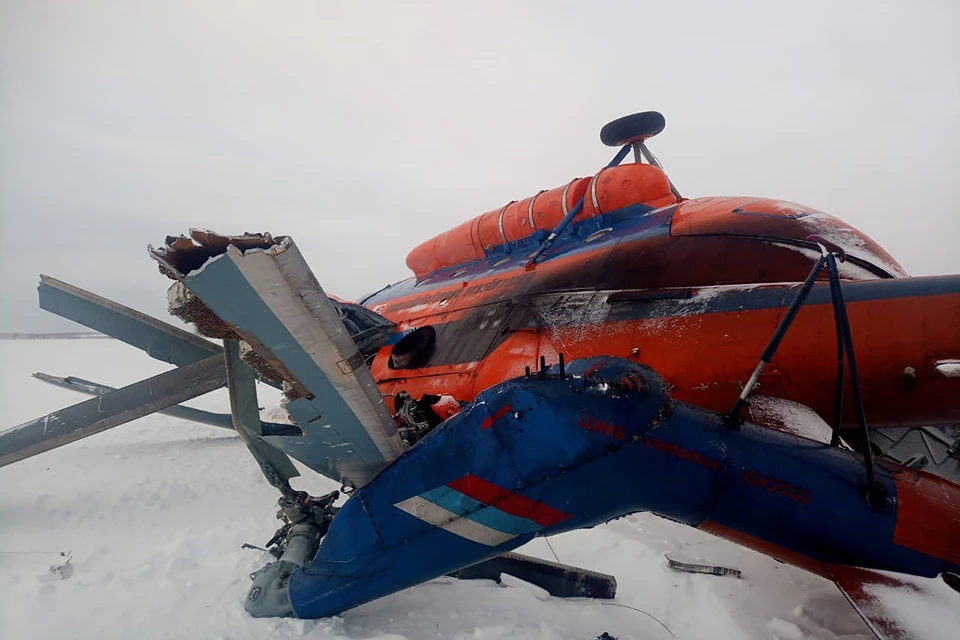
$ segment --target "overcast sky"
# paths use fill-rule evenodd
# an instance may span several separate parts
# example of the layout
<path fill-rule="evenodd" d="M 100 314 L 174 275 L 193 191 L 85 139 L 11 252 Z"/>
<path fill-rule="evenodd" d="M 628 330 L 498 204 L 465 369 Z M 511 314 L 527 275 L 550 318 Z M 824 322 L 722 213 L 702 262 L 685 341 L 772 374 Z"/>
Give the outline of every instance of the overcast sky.
<path fill-rule="evenodd" d="M 796 201 L 838 215 L 880 242 L 914 275 L 960 272 L 960 1 L 663 2 L 389 2 L 0 0 L 0 331 L 69 331 L 75 326 L 36 309 L 37 273 L 47 273 L 165 319 L 165 280 L 144 248 L 195 226 L 227 233 L 266 231 L 294 236 L 326 290 L 350 299 L 407 276 L 404 259 L 412 246 L 474 215 L 597 170 L 613 154 L 597 140 L 602 123 L 628 113 L 656 108 L 667 116 L 668 129 L 651 144 L 684 196 L 757 195 Z"/>

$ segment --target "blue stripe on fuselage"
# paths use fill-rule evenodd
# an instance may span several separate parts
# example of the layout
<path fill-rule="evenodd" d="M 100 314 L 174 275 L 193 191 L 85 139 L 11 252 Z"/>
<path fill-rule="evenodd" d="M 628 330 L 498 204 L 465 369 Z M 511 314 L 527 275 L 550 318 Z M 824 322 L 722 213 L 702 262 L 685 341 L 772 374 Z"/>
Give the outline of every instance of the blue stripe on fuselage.
<path fill-rule="evenodd" d="M 543 262 L 556 257 L 574 255 L 604 248 L 608 249 L 624 240 L 630 241 L 669 234 L 669 222 L 676 208 L 676 204 L 654 210 L 642 205 L 634 205 L 576 223 L 556 241 L 539 261 Z M 541 243 L 529 238 L 523 240 L 494 247 L 486 258 L 447 267 L 428 274 L 419 279 L 409 278 L 390 285 L 357 301 L 362 305 L 369 307 L 417 293 L 421 293 L 456 284 L 461 281 L 475 280 L 497 275 L 507 277 L 524 273 L 526 264 L 532 251 Z M 612 228 L 610 232 L 594 241 L 584 244 L 584 240 L 592 233 L 608 227 Z M 496 264 L 504 258 L 509 258 L 504 263 Z"/>
<path fill-rule="evenodd" d="M 441 486 L 421 494 L 420 497 L 447 510 L 501 532 L 516 535 L 520 535 L 534 532 L 542 528 L 534 521 L 509 514 L 500 510 L 477 501 L 447 486 Z"/>
<path fill-rule="evenodd" d="M 673 297 L 655 298 L 657 290 L 651 290 L 649 298 L 611 302 L 606 322 L 645 318 L 652 318 L 748 311 L 786 307 L 793 301 L 799 288 L 797 284 L 787 286 L 767 285 L 719 287 L 707 287 L 683 289 L 665 289 L 659 291 L 667 293 L 687 290 L 691 292 L 691 297 Z M 843 294 L 846 302 L 851 303 L 942 295 L 960 294 L 960 275 L 954 275 L 843 282 Z M 831 295 L 828 283 L 814 285 L 805 305 L 831 305 Z M 571 313 L 571 321 L 580 316 Z"/>

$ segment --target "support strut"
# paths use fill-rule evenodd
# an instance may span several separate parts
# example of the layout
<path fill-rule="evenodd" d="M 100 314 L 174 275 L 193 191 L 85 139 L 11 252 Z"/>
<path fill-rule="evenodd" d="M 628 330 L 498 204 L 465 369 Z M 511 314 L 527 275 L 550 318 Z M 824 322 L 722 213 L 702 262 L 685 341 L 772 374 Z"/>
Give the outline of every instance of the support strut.
<path fill-rule="evenodd" d="M 825 256 L 835 315 L 835 322 L 841 333 L 838 336 L 838 342 L 843 344 L 849 369 L 859 428 L 863 441 L 863 452 L 867 486 L 866 499 L 871 506 L 882 506 L 888 503 L 884 488 L 876 482 L 872 452 L 860 388 L 859 379 L 848 315 L 843 297 L 835 255 L 827 252 L 826 248 L 821 245 L 821 250 Z M 838 394 L 837 407 L 842 407 L 842 383 L 838 383 Z M 838 415 L 832 440 L 839 441 L 839 417 Z M 842 372 L 842 355 L 839 367 Z"/>
<path fill-rule="evenodd" d="M 579 214 L 583 208 L 585 196 L 584 194 L 558 225 L 548 236 L 526 264 L 527 269 L 533 268 L 537 261 L 542 255 L 553 243 L 556 239 L 566 228 L 575 216 Z M 632 148 L 631 144 L 625 144 L 612 160 L 606 166 L 606 168 L 617 166 L 623 161 L 630 152 Z"/>
<path fill-rule="evenodd" d="M 725 416 L 728 426 L 736 428 L 743 421 L 739 413 L 746 404 L 747 399 L 756 385 L 763 370 L 771 361 L 784 336 L 794 320 L 800 308 L 806 300 L 818 276 L 826 263 L 826 258 L 822 255 L 816 262 L 778 326 L 763 352 L 758 363 L 732 408 Z"/>
<path fill-rule="evenodd" d="M 845 381 L 845 360 L 849 372 L 856 410 L 859 430 L 863 439 L 863 453 L 867 487 L 864 497 L 871 507 L 878 508 L 888 504 L 885 487 L 877 482 L 853 345 L 853 340 L 837 265 L 837 258 L 844 259 L 842 250 L 829 250 L 822 240 L 811 236 L 810 241 L 816 241 L 821 253 L 763 352 L 757 365 L 730 411 L 725 416 L 726 425 L 737 429 L 743 420 L 740 414 L 764 369 L 771 361 L 782 340 L 808 296 L 817 278 L 825 266 L 828 274 L 837 338 L 837 378 L 831 446 L 838 446 L 840 442 L 839 430 L 841 422 Z"/>
<path fill-rule="evenodd" d="M 834 313 L 835 327 L 837 342 L 837 369 L 834 414 L 832 429 L 831 446 L 840 446 L 840 427 L 842 420 L 845 379 L 845 367 L 844 356 L 846 348 L 844 334 L 840 321 L 842 301 L 837 296 L 831 295 Z M 831 294 L 833 289 L 833 280 L 831 276 Z"/>

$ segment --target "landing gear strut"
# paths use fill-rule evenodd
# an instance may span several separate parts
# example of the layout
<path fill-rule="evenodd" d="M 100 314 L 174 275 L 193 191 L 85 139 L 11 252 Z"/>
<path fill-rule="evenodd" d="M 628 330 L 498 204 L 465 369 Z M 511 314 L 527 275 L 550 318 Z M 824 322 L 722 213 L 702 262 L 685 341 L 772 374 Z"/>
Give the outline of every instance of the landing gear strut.
<path fill-rule="evenodd" d="M 286 522 L 266 544 L 268 551 L 279 559 L 275 562 L 269 563 L 250 576 L 253 582 L 244 605 L 245 610 L 254 617 L 274 617 L 294 615 L 287 589 L 287 583 L 292 572 L 312 559 L 338 508 L 332 505 L 340 495 L 339 491 L 334 491 L 319 498 L 314 498 L 303 492 L 292 491 L 283 495 L 278 501 L 280 508 L 277 516 Z"/>

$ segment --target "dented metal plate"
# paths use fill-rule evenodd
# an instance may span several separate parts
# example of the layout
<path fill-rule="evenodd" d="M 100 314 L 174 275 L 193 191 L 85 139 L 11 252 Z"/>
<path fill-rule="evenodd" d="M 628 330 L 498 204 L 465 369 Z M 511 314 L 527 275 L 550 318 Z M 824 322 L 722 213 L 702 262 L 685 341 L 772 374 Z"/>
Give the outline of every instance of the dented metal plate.
<path fill-rule="evenodd" d="M 264 439 L 323 475 L 360 487 L 405 450 L 372 376 L 348 330 L 292 240 L 286 237 L 244 236 L 238 241 L 206 232 L 192 232 L 193 244 L 151 249 L 151 255 L 225 323 L 285 380 L 285 386 L 293 390 L 286 408 L 305 434 L 297 437 L 271 436 Z M 192 269 L 185 274 L 178 269 L 188 264 Z M 199 265 L 198 256 L 206 256 Z"/>

